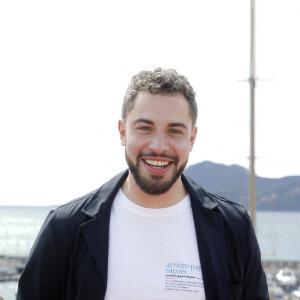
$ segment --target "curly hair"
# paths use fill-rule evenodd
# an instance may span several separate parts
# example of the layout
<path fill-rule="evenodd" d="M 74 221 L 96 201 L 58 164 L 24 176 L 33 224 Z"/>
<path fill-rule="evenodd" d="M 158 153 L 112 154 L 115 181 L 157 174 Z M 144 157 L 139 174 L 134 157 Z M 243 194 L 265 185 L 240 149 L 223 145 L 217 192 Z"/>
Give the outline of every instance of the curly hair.
<path fill-rule="evenodd" d="M 194 90 L 186 78 L 186 77 L 180 74 L 176 70 L 170 69 L 157 68 L 153 71 L 144 70 L 133 76 L 125 95 L 123 101 L 122 112 L 121 116 L 123 120 L 126 120 L 128 113 L 132 110 L 134 105 L 134 101 L 137 96 L 139 92 L 143 91 L 147 92 L 151 94 L 170 94 L 168 95 L 182 94 L 186 99 L 189 105 L 190 112 L 192 119 L 192 124 L 195 125 L 196 124 L 197 116 L 198 112 L 197 105 L 195 98 L 196 94 Z"/>

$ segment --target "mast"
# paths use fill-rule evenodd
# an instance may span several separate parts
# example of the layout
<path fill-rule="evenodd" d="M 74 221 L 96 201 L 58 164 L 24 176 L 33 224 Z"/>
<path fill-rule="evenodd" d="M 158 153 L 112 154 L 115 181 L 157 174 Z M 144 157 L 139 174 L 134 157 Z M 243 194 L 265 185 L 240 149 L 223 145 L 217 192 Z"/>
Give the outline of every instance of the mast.
<path fill-rule="evenodd" d="M 250 153 L 249 162 L 250 184 L 250 216 L 255 230 L 256 228 L 256 220 L 255 216 L 256 208 L 256 186 L 255 163 L 255 88 L 256 84 L 255 71 L 255 0 L 251 0 L 251 35 L 250 48 L 251 46 L 250 55 L 250 75 L 248 81 L 250 85 Z"/>

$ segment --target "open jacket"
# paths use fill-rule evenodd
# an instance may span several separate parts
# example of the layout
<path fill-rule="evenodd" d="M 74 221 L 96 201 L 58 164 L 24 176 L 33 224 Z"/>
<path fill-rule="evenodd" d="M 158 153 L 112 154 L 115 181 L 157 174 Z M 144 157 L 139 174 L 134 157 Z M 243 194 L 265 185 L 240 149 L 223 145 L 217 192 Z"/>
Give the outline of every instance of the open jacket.
<path fill-rule="evenodd" d="M 95 191 L 60 207 L 50 212 L 44 223 L 34 244 L 20 279 L 17 300 L 99 300 L 104 299 L 107 285 L 109 226 L 111 206 L 117 192 L 128 174 L 125 170 Z M 262 268 L 260 251 L 250 219 L 246 211 L 242 206 L 215 195 L 210 194 L 186 176 L 182 175 L 183 182 L 190 195 L 202 270 L 206 300 L 242 299 L 247 300 L 269 299 L 265 275 Z"/>

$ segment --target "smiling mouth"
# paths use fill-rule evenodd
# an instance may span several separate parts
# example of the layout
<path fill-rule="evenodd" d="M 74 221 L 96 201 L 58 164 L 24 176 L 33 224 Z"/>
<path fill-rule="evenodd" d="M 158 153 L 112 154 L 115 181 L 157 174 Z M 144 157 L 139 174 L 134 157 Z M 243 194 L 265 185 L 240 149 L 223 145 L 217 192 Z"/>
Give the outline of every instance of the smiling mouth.
<path fill-rule="evenodd" d="M 144 160 L 146 164 L 147 164 L 153 168 L 158 169 L 162 169 L 168 166 L 171 163 L 168 161 L 164 161 L 154 160 L 150 160 L 146 159 Z"/>

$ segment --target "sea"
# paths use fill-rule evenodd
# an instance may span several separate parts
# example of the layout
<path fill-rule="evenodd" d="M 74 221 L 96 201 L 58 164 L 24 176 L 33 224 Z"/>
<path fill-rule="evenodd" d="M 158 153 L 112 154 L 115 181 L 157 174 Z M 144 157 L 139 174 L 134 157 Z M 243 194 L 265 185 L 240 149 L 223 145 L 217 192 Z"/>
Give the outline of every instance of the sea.
<path fill-rule="evenodd" d="M 273 260 L 300 261 L 300 212 L 286 212 L 264 211 L 258 211 L 256 214 L 256 232 L 262 255 L 262 260 Z M 0 255 L 13 256 L 28 256 L 33 243 L 45 218 L 53 207 L 37 206 L 33 207 L 27 206 L 0 206 Z M 9 300 L 15 300 L 15 296 L 17 289 L 17 282 L 0 282 L 0 299 Z"/>

